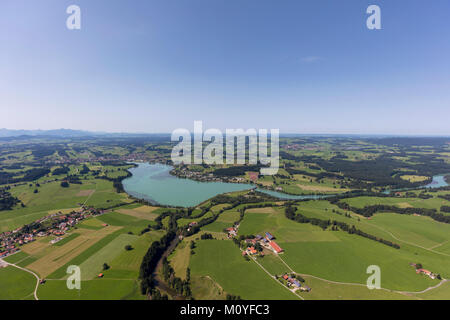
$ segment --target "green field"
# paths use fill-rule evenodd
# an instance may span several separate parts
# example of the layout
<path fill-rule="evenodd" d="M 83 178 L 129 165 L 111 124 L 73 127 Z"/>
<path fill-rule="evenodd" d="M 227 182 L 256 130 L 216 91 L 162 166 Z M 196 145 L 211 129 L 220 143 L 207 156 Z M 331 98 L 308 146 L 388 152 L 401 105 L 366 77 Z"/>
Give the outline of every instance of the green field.
<path fill-rule="evenodd" d="M 36 285 L 36 279 L 34 276 L 27 272 L 11 266 L 4 268 L 0 268 L 0 300 L 18 300 L 27 299 L 31 297 L 35 298 L 32 295 Z"/>
<path fill-rule="evenodd" d="M 365 270 L 371 265 L 378 265 L 381 269 L 381 286 L 387 289 L 409 291 L 420 291 L 437 284 L 439 280 L 432 280 L 427 277 L 416 274 L 414 268 L 408 264 L 419 260 L 429 269 L 444 273 L 450 266 L 448 258 L 424 252 L 416 255 L 406 250 L 397 250 L 365 238 L 340 232 L 333 232 L 340 241 L 330 242 L 280 242 L 279 244 L 286 252 L 280 256 L 296 273 L 308 274 L 335 281 L 364 284 L 368 277 Z"/>
<path fill-rule="evenodd" d="M 139 299 L 143 299 L 144 297 L 140 295 L 138 283 L 136 280 L 125 280 L 103 279 L 94 279 L 96 280 L 82 281 L 80 290 L 75 289 L 69 290 L 66 284 L 66 280 L 49 280 L 44 284 L 39 286 L 38 295 L 41 300 L 125 300 L 130 299 L 134 300 Z"/>
<path fill-rule="evenodd" d="M 49 242 L 57 236 L 36 237 L 36 241 L 19 246 L 21 251 L 3 260 L 33 271 L 46 280 L 37 290 L 38 299 L 147 299 L 140 293 L 139 272 L 144 256 L 153 242 L 161 239 L 169 230 L 170 216 L 164 217 L 160 231 L 155 220 L 163 212 L 182 213 L 184 217 L 177 220 L 176 234 L 181 240 L 167 258 L 175 276 L 185 280 L 190 268 L 190 288 L 194 299 L 226 299 L 228 294 L 247 299 L 300 299 L 299 295 L 306 300 L 333 299 L 337 300 L 356 299 L 450 299 L 450 283 L 417 274 L 410 263 L 417 263 L 446 279 L 450 278 L 450 224 L 436 221 L 427 216 L 401 214 L 390 212 L 376 212 L 370 218 L 338 207 L 325 199 L 293 202 L 298 213 L 308 218 L 342 222 L 372 236 L 398 244 L 400 249 L 328 226 L 324 230 L 310 222 L 300 223 L 286 218 L 284 201 L 246 190 L 217 196 L 189 209 L 158 207 L 131 197 L 121 190 L 117 178 L 127 175 L 126 169 L 134 166 L 125 162 L 128 157 L 150 162 L 169 163 L 172 144 L 124 138 L 109 140 L 88 138 L 57 140 L 48 138 L 30 143 L 20 140 L 0 141 L 0 196 L 7 200 L 0 214 L 0 233 L 13 230 L 52 214 L 66 214 L 85 206 L 106 210 L 100 214 L 81 221 L 55 244 Z M 280 170 L 273 176 L 258 175 L 255 186 L 292 194 L 337 194 L 352 190 L 362 190 L 378 196 L 360 196 L 339 200 L 357 208 L 381 204 L 402 208 L 433 209 L 446 215 L 444 206 L 450 206 L 450 201 L 439 197 L 448 197 L 450 191 L 443 188 L 438 191 L 418 188 L 420 180 L 450 171 L 450 145 L 418 145 L 388 140 L 385 144 L 369 138 L 298 137 L 282 137 L 280 145 Z M 0 269 L 0 299 L 34 299 L 35 277 L 24 271 L 10 266 Z M 222 231 L 238 222 L 238 236 L 271 233 L 284 251 L 278 255 L 266 248 L 259 257 L 245 259 L 238 246 Z M 228 165 L 218 166 L 174 165 L 175 173 L 190 171 L 204 175 L 200 180 L 210 178 L 244 182 L 257 170 Z M 293 293 L 277 278 L 286 273 L 295 273 L 303 278 L 312 291 Z M 82 290 L 69 290 L 66 285 L 67 269 L 71 265 L 81 266 Z M 370 290 L 366 287 L 367 267 L 372 265 L 381 267 L 381 290 Z M 202 226 L 200 231 L 192 235 L 186 230 L 189 223 L 214 216 L 219 215 L 212 223 Z M 163 293 L 169 293 L 169 299 L 179 299 L 164 285 L 171 286 L 176 282 L 158 280 L 157 288 Z M 35 180 L 26 178 L 28 172 L 35 173 L 34 169 L 46 169 Z M 32 226 L 34 233 L 57 220 L 48 219 L 40 225 Z M 384 197 L 374 193 L 388 190 L 406 190 Z M 205 233 L 211 234 L 214 240 L 200 240 Z M 68 188 L 61 187 L 61 180 L 71 180 Z M 240 211 L 248 206 L 262 206 L 245 210 L 242 217 Z M 422 200 L 423 193 L 433 198 Z M 219 168 L 222 172 L 223 176 L 215 174 Z M 110 265 L 103 271 L 103 263 Z M 210 210 L 201 216 L 206 207 Z M 196 243 L 192 250 L 191 241 Z"/>
<path fill-rule="evenodd" d="M 439 280 L 432 280 L 426 277 L 416 275 L 413 268 L 409 266 L 409 262 L 419 262 L 435 272 L 447 278 L 450 265 L 450 257 L 419 247 L 426 244 L 430 246 L 435 244 L 444 243 L 439 249 L 443 250 L 447 248 L 445 244 L 450 235 L 448 225 L 436 222 L 429 218 L 394 214 L 390 213 L 377 214 L 372 220 L 345 217 L 331 212 L 338 207 L 330 205 L 327 201 L 310 201 L 299 204 L 299 212 L 308 217 L 316 217 L 322 219 L 334 219 L 352 224 L 364 231 L 401 244 L 401 249 L 398 250 L 368 239 L 358 236 L 336 231 L 326 231 L 308 224 L 300 224 L 286 219 L 281 209 L 276 209 L 271 213 L 266 212 L 268 208 L 254 209 L 246 213 L 239 229 L 239 234 L 261 234 L 265 231 L 271 232 L 276 238 L 277 243 L 286 251 L 279 256 L 296 272 L 318 276 L 329 280 L 354 283 L 364 283 L 367 278 L 366 269 L 369 265 L 375 264 L 381 267 L 383 274 L 382 286 L 389 289 L 412 291 L 419 291 L 437 284 Z M 271 273 L 277 274 L 288 271 L 285 265 L 271 257 L 267 256 L 260 259 L 262 265 L 266 267 Z M 414 241 L 413 244 L 403 243 L 392 237 L 391 233 L 405 241 Z"/>
<path fill-rule="evenodd" d="M 276 280 L 272 278 L 261 269 L 252 261 L 245 261 L 236 245 L 230 241 L 226 240 L 205 240 L 201 241 L 197 241 L 197 248 L 195 249 L 195 254 L 191 257 L 190 266 L 192 274 L 200 276 L 208 276 L 222 287 L 225 292 L 235 295 L 239 295 L 244 299 L 298 299 L 298 297 L 279 284 Z"/>
<path fill-rule="evenodd" d="M 85 180 L 82 185 L 75 184 L 71 184 L 69 188 L 62 188 L 59 182 L 42 183 L 38 193 L 33 193 L 35 187 L 30 187 L 27 185 L 22 185 L 11 189 L 11 194 L 22 200 L 26 207 L 22 208 L 18 207 L 13 210 L 0 212 L 0 232 L 12 230 L 23 225 L 34 221 L 44 216 L 48 215 L 50 211 L 72 208 L 76 209 L 83 203 L 94 206 L 105 207 L 122 202 L 126 198 L 126 194 L 118 194 L 114 192 L 111 182 L 98 179 L 94 180 Z M 89 195 L 84 195 L 83 191 L 90 191 L 94 192 Z"/>
<path fill-rule="evenodd" d="M 412 198 L 406 198 L 384 197 L 357 197 L 341 200 L 347 203 L 354 207 L 361 208 L 368 206 L 380 204 L 391 205 L 395 205 L 402 208 L 409 207 L 421 208 L 432 209 L 438 209 L 442 206 L 446 205 L 450 205 L 450 202 L 440 198 L 435 197 L 430 199 Z"/>
<path fill-rule="evenodd" d="M 320 228 L 307 224 L 302 224 L 294 223 L 285 217 L 282 208 L 262 208 L 260 209 L 252 209 L 255 211 L 271 211 L 271 213 L 246 212 L 244 218 L 239 227 L 239 235 L 254 235 L 259 234 L 263 236 L 265 231 L 272 233 L 277 239 L 277 241 L 291 242 L 292 241 L 336 241 L 338 240 L 333 233 L 326 232 L 322 232 Z"/>

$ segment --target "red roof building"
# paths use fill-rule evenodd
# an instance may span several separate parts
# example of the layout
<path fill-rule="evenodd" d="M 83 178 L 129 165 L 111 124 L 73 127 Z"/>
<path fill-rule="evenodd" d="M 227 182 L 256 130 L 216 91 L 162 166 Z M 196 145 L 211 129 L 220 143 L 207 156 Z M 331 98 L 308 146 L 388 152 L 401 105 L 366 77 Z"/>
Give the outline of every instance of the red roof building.
<path fill-rule="evenodd" d="M 284 250 L 280 247 L 279 246 L 275 241 L 270 241 L 269 244 L 274 250 L 277 253 L 279 253 L 283 251 Z"/>
<path fill-rule="evenodd" d="M 423 273 L 427 275 L 431 275 L 432 273 L 431 271 L 424 269 L 418 269 L 417 268 L 416 273 Z"/>

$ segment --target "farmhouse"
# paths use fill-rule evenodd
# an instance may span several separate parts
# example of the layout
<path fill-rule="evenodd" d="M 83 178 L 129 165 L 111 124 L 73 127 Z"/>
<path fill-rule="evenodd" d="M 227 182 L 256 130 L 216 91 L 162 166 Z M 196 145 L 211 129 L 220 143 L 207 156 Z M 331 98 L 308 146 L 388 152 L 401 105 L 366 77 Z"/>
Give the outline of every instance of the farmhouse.
<path fill-rule="evenodd" d="M 424 274 L 428 276 L 432 279 L 435 279 L 436 277 L 436 275 L 430 271 L 425 269 L 419 268 L 421 269 L 416 269 L 416 273 L 419 274 Z"/>
<path fill-rule="evenodd" d="M 247 254 L 249 255 L 253 255 L 258 253 L 258 252 L 252 245 L 250 248 L 249 246 L 246 250 Z"/>
<path fill-rule="evenodd" d="M 274 252 L 279 253 L 283 252 L 283 249 L 274 241 L 270 241 L 269 244 L 274 251 Z"/>
<path fill-rule="evenodd" d="M 295 291 L 295 289 L 299 289 L 303 291 L 309 291 L 312 289 L 304 284 L 303 287 L 299 280 L 292 276 L 288 274 L 284 274 L 282 277 L 283 279 L 287 281 L 286 284 L 288 287 L 292 287 Z"/>
<path fill-rule="evenodd" d="M 237 236 L 237 231 L 235 227 L 230 227 L 226 229 L 226 230 L 228 234 L 228 238 L 230 238 L 236 236 Z"/>
<path fill-rule="evenodd" d="M 270 240 L 274 239 L 274 237 L 271 233 L 267 232 L 265 232 L 266 237 L 269 241 Z"/>

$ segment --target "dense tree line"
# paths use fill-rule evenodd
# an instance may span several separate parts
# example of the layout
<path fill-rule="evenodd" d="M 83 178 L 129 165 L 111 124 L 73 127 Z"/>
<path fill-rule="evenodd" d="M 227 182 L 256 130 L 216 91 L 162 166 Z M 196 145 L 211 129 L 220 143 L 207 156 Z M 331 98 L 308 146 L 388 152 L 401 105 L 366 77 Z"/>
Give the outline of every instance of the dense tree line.
<path fill-rule="evenodd" d="M 438 195 L 438 197 L 448 201 L 450 201 L 450 194 L 446 194 L 442 195 Z"/>
<path fill-rule="evenodd" d="M 179 294 L 187 298 L 191 298 L 192 294 L 190 286 L 190 271 L 187 272 L 186 280 L 183 280 L 175 275 L 175 271 L 170 265 L 167 258 L 163 258 L 162 265 L 162 271 L 163 277 L 166 283 Z"/>
<path fill-rule="evenodd" d="M 98 178 L 110 181 L 113 183 L 113 186 L 118 194 L 124 192 L 124 189 L 122 181 L 127 178 L 131 177 L 133 175 L 128 171 L 126 171 L 126 175 L 124 176 L 120 176 L 115 178 L 109 177 L 105 175 L 101 176 L 98 176 Z"/>
<path fill-rule="evenodd" d="M 366 217 L 369 217 L 379 212 L 391 212 L 401 214 L 407 214 L 409 215 L 414 214 L 418 214 L 428 216 L 437 221 L 445 223 L 450 223 L 450 216 L 438 213 L 436 209 L 416 208 L 401 208 L 396 206 L 380 204 L 376 205 L 366 206 L 362 208 L 353 207 L 348 204 L 344 202 L 336 201 L 330 201 L 331 203 L 336 205 L 342 209 L 355 212 Z"/>
<path fill-rule="evenodd" d="M 8 191 L 9 187 L 5 188 L 1 188 L 0 191 L 0 211 L 5 210 L 11 210 L 14 206 L 20 202 L 20 200 L 16 197 L 12 196 Z"/>
<path fill-rule="evenodd" d="M 373 160 L 368 160 L 350 161 L 338 155 L 329 159 L 325 159 L 319 156 L 296 156 L 286 152 L 280 152 L 280 156 L 285 159 L 308 163 L 321 168 L 328 172 L 315 174 L 302 170 L 292 168 L 292 165 L 287 165 L 285 169 L 291 174 L 300 174 L 312 176 L 317 178 L 332 175 L 337 179 L 345 177 L 351 179 L 348 186 L 357 189 L 366 189 L 377 186 L 390 186 L 397 189 L 404 188 L 414 188 L 422 186 L 430 182 L 432 176 L 443 172 L 450 172 L 450 165 L 433 154 L 415 154 L 407 153 L 382 154 L 377 158 Z M 397 168 L 405 168 L 408 172 L 429 177 L 427 180 L 419 182 L 410 182 L 400 178 L 400 172 Z M 394 156 L 407 156 L 412 159 L 409 163 L 394 158 Z"/>
<path fill-rule="evenodd" d="M 86 174 L 90 172 L 90 171 L 89 167 L 85 164 L 83 164 L 83 166 L 81 170 L 80 169 L 80 174 Z"/>
<path fill-rule="evenodd" d="M 267 194 L 256 191 L 254 191 L 246 195 L 232 196 L 224 194 L 220 194 L 211 199 L 211 203 L 214 205 L 229 203 L 231 205 L 223 210 L 228 210 L 237 206 L 241 204 L 254 203 L 258 203 L 262 201 L 279 201 L 279 199 L 274 197 Z"/>
<path fill-rule="evenodd" d="M 213 235 L 209 233 L 205 233 L 201 235 L 201 240 L 209 240 L 214 239 Z"/>
<path fill-rule="evenodd" d="M 440 210 L 441 212 L 450 213 L 450 206 L 441 206 Z"/>
<path fill-rule="evenodd" d="M 57 168 L 52 171 L 52 175 L 60 175 L 69 173 L 70 169 L 68 166 L 62 166 Z"/>
<path fill-rule="evenodd" d="M 239 176 L 244 175 L 248 171 L 255 171 L 259 172 L 259 171 L 263 166 L 259 164 L 257 165 L 251 165 L 233 166 L 226 168 L 221 168 L 214 170 L 213 174 L 217 176 L 229 177 L 232 176 Z"/>
<path fill-rule="evenodd" d="M 148 294 L 155 286 L 153 275 L 157 264 L 159 260 L 172 241 L 175 239 L 176 235 L 175 231 L 168 231 L 166 235 L 165 235 L 158 241 L 153 242 L 144 257 L 140 267 L 140 273 L 139 277 L 141 281 L 141 294 Z"/>
<path fill-rule="evenodd" d="M 17 172 L 13 173 L 11 172 L 3 172 L 5 171 L 0 172 L 0 184 L 13 184 L 23 182 L 27 182 L 36 180 L 50 173 L 50 170 L 47 168 L 37 167 L 39 168 L 33 168 L 29 170 L 25 171 Z"/>
<path fill-rule="evenodd" d="M 63 179 L 69 183 L 74 184 L 82 184 L 82 182 L 79 177 L 80 176 L 74 175 L 69 175 L 67 176 Z"/>

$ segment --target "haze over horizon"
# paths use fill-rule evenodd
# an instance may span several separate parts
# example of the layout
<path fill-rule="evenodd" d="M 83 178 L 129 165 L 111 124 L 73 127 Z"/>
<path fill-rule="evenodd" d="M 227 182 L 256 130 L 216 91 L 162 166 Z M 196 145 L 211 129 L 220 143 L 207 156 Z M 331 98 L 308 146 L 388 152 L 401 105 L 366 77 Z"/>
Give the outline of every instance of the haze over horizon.
<path fill-rule="evenodd" d="M 32 4 L 24 0 L 4 0 L 0 5 L 0 40 L 5 46 L 0 52 L 0 128 L 42 130 L 66 128 L 90 131 L 144 133 L 168 133 L 177 128 L 193 129 L 193 120 L 202 120 L 205 128 L 279 128 L 282 133 L 317 134 L 450 135 L 450 60 L 450 30 L 447 25 L 450 3 L 446 0 L 435 0 L 432 7 L 424 1 L 375 1 L 382 11 L 382 30 L 367 30 L 366 25 L 366 8 L 374 1 L 285 1 L 281 3 L 273 1 L 151 1 L 137 0 L 130 5 L 123 1 L 52 0 Z M 66 8 L 73 3 L 81 7 L 81 30 L 67 30 L 66 25 Z"/>

